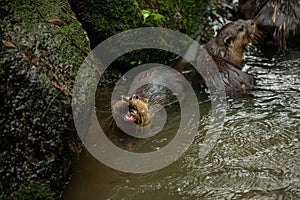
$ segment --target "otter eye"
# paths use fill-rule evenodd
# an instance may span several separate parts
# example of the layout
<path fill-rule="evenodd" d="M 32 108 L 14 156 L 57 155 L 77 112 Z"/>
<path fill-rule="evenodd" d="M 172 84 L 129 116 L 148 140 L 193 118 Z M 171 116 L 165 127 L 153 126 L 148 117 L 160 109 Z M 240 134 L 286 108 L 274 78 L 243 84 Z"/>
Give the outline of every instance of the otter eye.
<path fill-rule="evenodd" d="M 130 100 L 135 99 L 139 99 L 138 95 L 136 95 L 134 94 L 131 98 L 130 96 Z"/>
<path fill-rule="evenodd" d="M 243 31 L 244 30 L 243 27 L 239 27 L 239 31 Z"/>

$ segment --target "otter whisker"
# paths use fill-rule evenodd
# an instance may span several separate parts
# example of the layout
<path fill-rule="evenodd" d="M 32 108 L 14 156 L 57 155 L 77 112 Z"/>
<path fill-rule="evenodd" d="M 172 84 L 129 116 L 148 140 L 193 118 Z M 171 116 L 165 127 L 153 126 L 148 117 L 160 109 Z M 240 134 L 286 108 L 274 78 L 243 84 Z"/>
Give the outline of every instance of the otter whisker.
<path fill-rule="evenodd" d="M 111 129 L 113 129 L 115 125 L 114 119 L 112 114 L 104 121 L 104 125 L 110 128 Z"/>
<path fill-rule="evenodd" d="M 254 37 L 251 42 L 253 45 L 257 45 L 262 44 L 263 40 L 264 41 L 266 37 L 261 31 L 257 29 L 255 33 L 254 32 Z"/>

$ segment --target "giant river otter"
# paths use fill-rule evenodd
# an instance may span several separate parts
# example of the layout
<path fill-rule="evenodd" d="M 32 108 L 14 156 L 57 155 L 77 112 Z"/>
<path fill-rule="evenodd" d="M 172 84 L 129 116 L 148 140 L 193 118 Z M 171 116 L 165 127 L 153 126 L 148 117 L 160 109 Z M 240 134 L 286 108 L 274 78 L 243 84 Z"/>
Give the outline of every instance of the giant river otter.
<path fill-rule="evenodd" d="M 134 89 L 128 92 L 132 95 L 126 96 L 121 96 L 121 99 L 113 102 L 112 106 L 112 110 L 114 117 L 115 121 L 120 125 L 125 125 L 127 128 L 127 130 L 132 130 L 137 128 L 141 128 L 151 125 L 154 114 L 160 111 L 160 109 L 174 104 L 183 100 L 188 94 L 189 85 L 181 74 L 175 70 L 169 71 L 164 67 L 155 67 L 144 71 L 135 76 L 134 80 L 131 83 Z M 153 83 L 148 83 L 148 80 L 155 82 Z"/>
<path fill-rule="evenodd" d="M 254 84 L 254 78 L 251 76 L 240 70 L 243 57 L 243 51 L 244 47 L 252 41 L 256 35 L 257 31 L 255 23 L 251 20 L 245 21 L 239 20 L 225 25 L 219 30 L 217 36 L 208 42 L 205 46 L 205 48 L 212 57 L 216 63 L 219 70 L 221 74 L 227 93 L 231 94 L 237 92 L 244 92 L 248 90 L 253 88 Z"/>
<path fill-rule="evenodd" d="M 255 39 L 258 34 L 258 31 L 254 22 L 251 20 L 246 21 L 242 20 L 238 20 L 227 24 L 222 27 L 218 32 L 216 36 L 207 43 L 204 47 L 208 53 L 214 61 L 221 75 L 226 91 L 229 96 L 234 96 L 238 94 L 245 94 L 249 90 L 253 88 L 254 84 L 254 78 L 250 75 L 240 70 L 243 57 L 243 51 L 244 47 Z M 187 71 L 191 69 L 191 65 L 183 59 L 181 59 L 175 64 L 174 68 L 181 72 Z M 194 74 L 197 72 L 193 72 L 186 76 L 195 81 Z"/>

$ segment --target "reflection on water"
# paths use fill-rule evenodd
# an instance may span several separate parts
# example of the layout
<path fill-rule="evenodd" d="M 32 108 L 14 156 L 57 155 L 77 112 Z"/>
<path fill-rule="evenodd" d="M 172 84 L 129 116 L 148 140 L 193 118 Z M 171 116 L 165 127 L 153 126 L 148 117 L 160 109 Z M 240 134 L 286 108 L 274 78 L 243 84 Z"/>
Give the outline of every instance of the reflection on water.
<path fill-rule="evenodd" d="M 201 143 L 205 136 L 205 128 L 209 120 L 209 112 L 205 111 L 201 121 L 199 132 L 193 144 L 181 158 L 171 165 L 158 171 L 144 174 L 131 174 L 119 172 L 109 168 L 98 162 L 88 152 L 83 151 L 80 161 L 74 172 L 72 179 L 65 192 L 64 199 L 146 199 L 169 199 L 173 200 L 180 199 L 292 199 L 300 199 L 300 133 L 300 51 L 292 51 L 286 54 L 269 59 L 262 57 L 247 56 L 247 64 L 245 68 L 257 78 L 257 86 L 253 93 L 253 98 L 228 100 L 227 114 L 222 134 L 214 148 L 204 159 L 199 159 L 198 155 Z M 140 145 L 139 148 L 146 148 L 164 145 L 168 140 L 169 134 L 176 132 L 170 123 L 163 135 Z M 201 112 L 209 107 L 209 103 L 201 102 L 200 107 Z M 100 98 L 98 103 L 106 105 Z"/>

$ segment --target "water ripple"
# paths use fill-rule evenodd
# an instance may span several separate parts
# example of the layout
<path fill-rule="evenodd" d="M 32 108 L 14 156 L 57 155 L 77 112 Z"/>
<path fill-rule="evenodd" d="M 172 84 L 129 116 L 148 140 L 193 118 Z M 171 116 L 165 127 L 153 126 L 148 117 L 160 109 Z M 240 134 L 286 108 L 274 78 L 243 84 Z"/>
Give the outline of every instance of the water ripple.
<path fill-rule="evenodd" d="M 246 70 L 257 78 L 257 86 L 252 93 L 253 97 L 247 99 L 233 100 L 228 101 L 227 115 L 225 119 L 223 132 L 213 149 L 205 158 L 200 159 L 198 155 L 209 124 L 209 114 L 201 119 L 199 132 L 193 144 L 181 158 L 166 168 L 151 173 L 136 175 L 121 173 L 119 180 L 112 182 L 108 178 L 102 182 L 106 182 L 106 189 L 99 190 L 99 195 L 103 193 L 107 194 L 107 199 L 169 199 L 173 200 L 192 199 L 300 199 L 300 76 L 300 51 L 287 54 L 270 59 L 261 57 L 248 56 Z M 152 141 L 153 145 L 167 143 L 165 138 L 157 138 Z M 89 183 L 81 179 L 81 188 L 88 187 Z M 209 105 L 205 105 L 199 109 L 206 110 Z M 110 174 L 117 174 L 113 170 Z M 172 127 L 167 131 L 172 132 Z"/>

